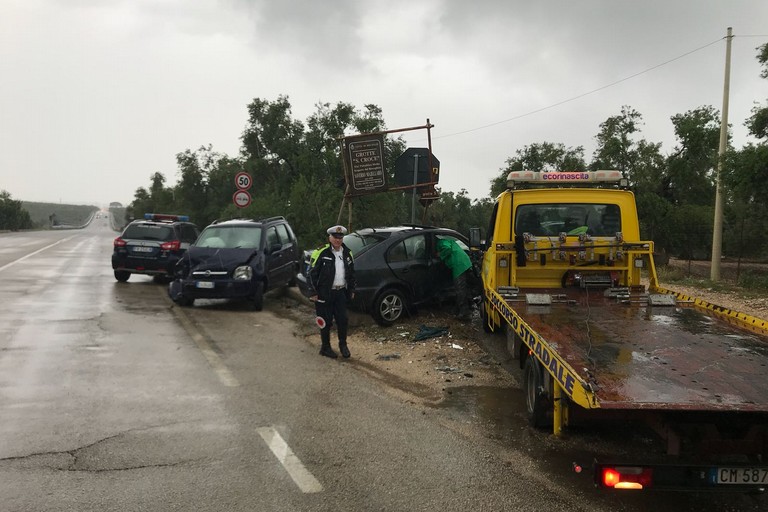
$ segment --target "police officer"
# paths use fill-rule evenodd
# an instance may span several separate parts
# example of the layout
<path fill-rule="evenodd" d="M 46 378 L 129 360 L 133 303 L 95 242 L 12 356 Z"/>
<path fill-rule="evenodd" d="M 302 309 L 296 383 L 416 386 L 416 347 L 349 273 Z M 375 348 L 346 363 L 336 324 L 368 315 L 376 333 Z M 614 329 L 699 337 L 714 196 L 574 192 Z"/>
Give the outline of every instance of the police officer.
<path fill-rule="evenodd" d="M 310 264 L 309 283 L 315 293 L 309 298 L 315 302 L 317 324 L 320 329 L 321 339 L 320 355 L 337 359 L 337 353 L 331 348 L 330 339 L 330 329 L 335 317 L 339 342 L 339 349 L 343 357 L 350 358 L 350 352 L 347 345 L 347 331 L 348 325 L 347 302 L 354 298 L 355 284 L 354 266 L 352 254 L 348 247 L 342 243 L 347 230 L 344 226 L 336 225 L 327 230 L 329 243 L 313 252 Z"/>

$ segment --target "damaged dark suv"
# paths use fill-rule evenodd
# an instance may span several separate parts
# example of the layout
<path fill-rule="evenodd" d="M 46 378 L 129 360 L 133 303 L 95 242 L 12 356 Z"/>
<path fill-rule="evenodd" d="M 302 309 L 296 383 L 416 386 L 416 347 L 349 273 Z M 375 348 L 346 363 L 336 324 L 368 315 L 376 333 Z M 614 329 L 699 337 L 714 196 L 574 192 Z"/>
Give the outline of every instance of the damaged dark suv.
<path fill-rule="evenodd" d="M 248 301 L 254 310 L 262 310 L 264 291 L 281 286 L 294 286 L 298 266 L 298 249 L 296 236 L 284 217 L 272 217 L 260 220 L 240 219 L 214 223 L 205 228 L 195 243 L 191 245 L 176 267 L 176 277 L 169 287 L 169 294 L 174 302 L 183 306 L 192 306 L 196 299 L 242 299 Z"/>

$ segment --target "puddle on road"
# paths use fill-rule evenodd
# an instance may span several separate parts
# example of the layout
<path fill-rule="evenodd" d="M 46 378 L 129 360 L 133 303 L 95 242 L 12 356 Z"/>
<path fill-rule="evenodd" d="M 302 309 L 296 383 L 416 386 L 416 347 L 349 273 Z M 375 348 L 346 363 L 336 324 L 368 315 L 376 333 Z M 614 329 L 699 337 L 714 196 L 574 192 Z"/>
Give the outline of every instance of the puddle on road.
<path fill-rule="evenodd" d="M 455 419 L 467 419 L 480 423 L 488 432 L 492 438 L 510 441 L 515 437 L 512 433 L 518 433 L 521 428 L 527 427 L 527 420 L 525 414 L 524 396 L 521 390 L 516 388 L 501 388 L 485 386 L 465 386 L 446 389 L 444 400 L 432 407 L 445 411 Z"/>

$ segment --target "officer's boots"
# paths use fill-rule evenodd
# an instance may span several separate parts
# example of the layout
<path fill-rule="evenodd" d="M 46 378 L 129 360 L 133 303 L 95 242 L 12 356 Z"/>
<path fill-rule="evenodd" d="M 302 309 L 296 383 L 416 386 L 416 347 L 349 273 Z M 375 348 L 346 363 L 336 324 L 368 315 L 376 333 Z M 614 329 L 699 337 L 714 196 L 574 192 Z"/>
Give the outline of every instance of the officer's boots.
<path fill-rule="evenodd" d="M 334 359 L 338 357 L 337 353 L 331 348 L 330 341 L 323 341 L 321 347 L 319 354 Z"/>
<path fill-rule="evenodd" d="M 341 353 L 344 358 L 349 358 L 351 355 L 347 345 L 346 341 L 342 342 L 339 342 L 339 348 Z"/>

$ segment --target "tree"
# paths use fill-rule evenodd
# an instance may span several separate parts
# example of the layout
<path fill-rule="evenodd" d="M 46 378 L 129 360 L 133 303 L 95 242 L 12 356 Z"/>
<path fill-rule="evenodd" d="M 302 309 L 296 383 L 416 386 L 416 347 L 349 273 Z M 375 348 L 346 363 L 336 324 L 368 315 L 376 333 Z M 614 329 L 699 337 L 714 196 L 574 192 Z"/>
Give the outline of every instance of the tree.
<path fill-rule="evenodd" d="M 15 231 L 23 229 L 30 229 L 34 227 L 29 214 L 22 206 L 22 201 L 13 200 L 11 194 L 4 190 L 0 190 L 0 229 Z"/>
<path fill-rule="evenodd" d="M 661 143 L 651 143 L 643 139 L 635 140 L 642 122 L 641 114 L 628 106 L 623 106 L 620 114 L 609 118 L 600 125 L 600 130 L 596 136 L 597 144 L 590 169 L 617 169 L 629 180 L 637 198 L 637 205 L 642 237 L 654 240 L 660 249 L 668 248 L 669 235 L 665 230 L 666 224 L 664 220 L 670 209 L 670 204 L 660 196 L 662 179 L 666 162 L 660 151 Z"/>
<path fill-rule="evenodd" d="M 527 170 L 537 172 L 546 171 L 555 172 L 573 170 L 582 170 L 587 168 L 584 158 L 584 149 L 581 145 L 574 148 L 567 148 L 561 143 L 542 142 L 544 143 L 535 143 L 516 151 L 516 157 L 509 157 L 506 161 L 506 167 L 502 168 L 500 174 L 491 183 L 491 196 L 495 197 L 506 189 L 506 178 L 509 172 Z"/>
<path fill-rule="evenodd" d="M 714 171 L 717 163 L 720 132 L 720 116 L 718 111 L 710 106 L 703 106 L 685 113 L 676 115 L 671 118 L 679 144 L 667 161 L 666 189 L 664 191 L 666 198 L 676 205 L 691 204 L 706 206 L 714 204 L 715 182 Z"/>
<path fill-rule="evenodd" d="M 755 106 L 752 111 L 752 116 L 747 120 L 745 124 L 748 128 L 750 133 L 764 142 L 768 141 L 768 105 Z M 762 70 L 760 74 L 761 78 L 768 78 L 768 42 L 760 47 L 757 48 L 758 52 L 757 58 L 762 66 Z"/>

